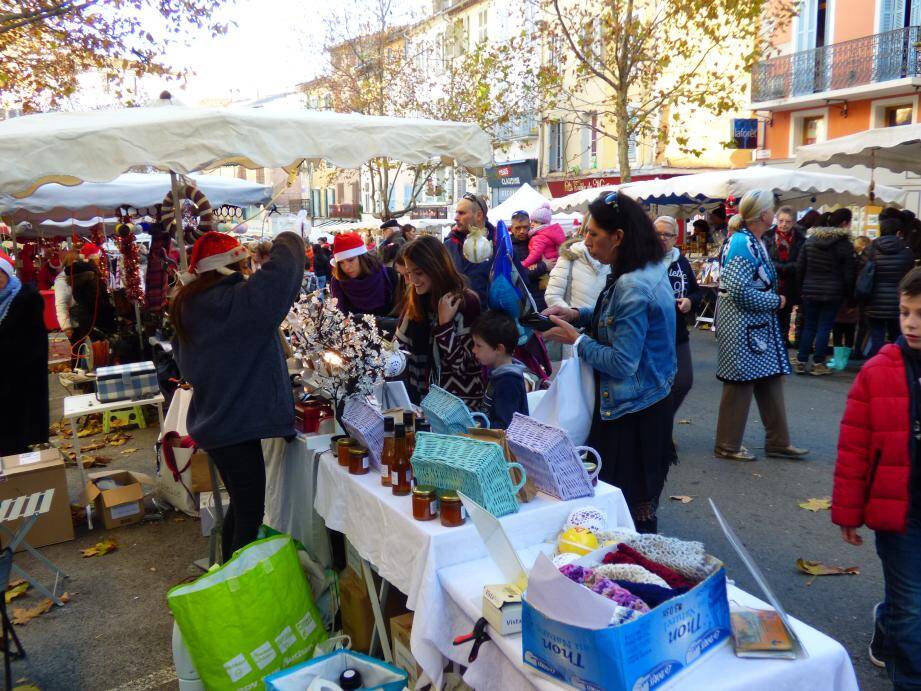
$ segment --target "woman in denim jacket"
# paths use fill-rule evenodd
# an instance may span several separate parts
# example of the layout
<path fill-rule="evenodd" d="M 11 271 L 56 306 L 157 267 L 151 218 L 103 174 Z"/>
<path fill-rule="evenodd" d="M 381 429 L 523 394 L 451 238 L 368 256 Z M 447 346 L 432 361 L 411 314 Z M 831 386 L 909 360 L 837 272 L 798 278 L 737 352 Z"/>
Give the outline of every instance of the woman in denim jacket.
<path fill-rule="evenodd" d="M 743 196 L 738 207 L 744 226 L 732 236 L 722 269 L 716 328 L 718 351 L 717 377 L 723 384 L 716 434 L 715 453 L 717 457 L 739 461 L 752 461 L 756 458 L 741 444 L 752 398 L 756 399 L 766 431 L 765 449 L 768 456 L 799 458 L 808 451 L 791 446 L 783 396 L 782 375 L 790 374 L 791 369 L 776 313 L 784 307 L 786 298 L 777 294 L 777 274 L 761 238 L 774 218 L 774 196 L 770 190 L 753 190 Z"/>
<path fill-rule="evenodd" d="M 657 528 L 656 509 L 674 454 L 671 439 L 672 409 L 669 395 L 676 370 L 674 298 L 664 261 L 664 252 L 651 221 L 636 201 L 615 192 L 598 197 L 589 207 L 591 218 L 586 227 L 585 246 L 594 259 L 611 265 L 611 275 L 594 308 L 574 309 L 558 306 L 545 310 L 557 326 L 544 333 L 546 338 L 573 345 L 578 356 L 595 370 L 596 386 L 594 416 L 587 444 L 599 451 L 603 461 L 600 478 L 622 489 L 638 531 L 655 532 Z M 587 327 L 581 335 L 576 326 Z"/>

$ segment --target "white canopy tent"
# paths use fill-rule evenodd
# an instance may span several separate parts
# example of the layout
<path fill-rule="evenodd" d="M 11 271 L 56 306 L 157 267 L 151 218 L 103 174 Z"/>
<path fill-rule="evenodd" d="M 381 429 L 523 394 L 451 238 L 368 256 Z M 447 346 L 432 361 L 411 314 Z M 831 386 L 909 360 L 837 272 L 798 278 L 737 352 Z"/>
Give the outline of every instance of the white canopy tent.
<path fill-rule="evenodd" d="M 73 184 L 110 181 L 135 166 L 146 165 L 170 172 L 173 191 L 178 194 L 179 185 L 174 173 L 187 174 L 231 163 L 249 168 L 283 168 L 292 173 L 306 160 L 326 160 L 339 167 L 354 168 L 374 157 L 385 156 L 412 164 L 443 157 L 469 167 L 484 167 L 492 162 L 492 144 L 487 134 L 475 124 L 321 112 L 296 109 L 220 108 L 191 108 L 163 100 L 147 107 L 85 112 L 55 112 L 24 116 L 0 122 L 0 193 L 24 198 L 46 183 Z M 180 242 L 180 252 L 184 255 L 184 243 Z"/>
<path fill-rule="evenodd" d="M 698 207 L 711 205 L 731 197 L 738 199 L 747 192 L 756 189 L 771 189 L 781 202 L 801 207 L 835 204 L 846 205 L 864 203 L 869 199 L 870 188 L 867 182 L 852 176 L 809 172 L 801 170 L 762 166 L 749 168 L 715 171 L 669 178 L 644 181 L 583 191 L 555 200 L 557 208 L 579 208 L 586 211 L 590 201 L 602 193 L 617 190 L 648 205 L 657 205 L 659 213 L 673 213 L 696 211 Z M 890 186 L 878 186 L 875 191 L 877 200 L 889 204 L 904 205 L 907 195 L 905 191 Z"/>
<path fill-rule="evenodd" d="M 520 210 L 525 211 L 529 214 L 542 204 L 549 201 L 529 184 L 525 183 L 507 199 L 488 211 L 488 220 L 494 224 L 501 220 L 509 224 L 512 214 Z"/>
<path fill-rule="evenodd" d="M 816 164 L 823 167 L 837 165 L 849 168 L 859 166 L 885 168 L 895 173 L 912 172 L 921 173 L 921 123 L 894 127 L 876 128 L 815 144 L 798 147 L 796 154 L 796 165 Z"/>
<path fill-rule="evenodd" d="M 25 198 L 17 198 L 10 195 L 0 195 L 0 215 L 11 217 L 14 223 L 24 219 L 34 223 L 41 220 L 68 221 L 75 219 L 83 221 L 99 216 L 111 215 L 119 206 L 146 209 L 159 205 L 171 190 L 170 174 L 164 173 L 125 173 L 108 182 L 88 182 L 71 186 L 54 183 L 44 185 Z M 224 205 L 243 206 L 265 204 L 272 198 L 272 187 L 234 178 L 200 174 L 189 175 L 214 208 Z"/>
<path fill-rule="evenodd" d="M 589 203 L 599 196 L 600 194 L 610 192 L 618 189 L 624 185 L 607 185 L 609 186 L 592 187 L 581 190 L 562 197 L 555 198 L 550 200 L 551 209 L 556 213 L 569 213 L 578 212 L 584 214 L 587 210 Z"/>

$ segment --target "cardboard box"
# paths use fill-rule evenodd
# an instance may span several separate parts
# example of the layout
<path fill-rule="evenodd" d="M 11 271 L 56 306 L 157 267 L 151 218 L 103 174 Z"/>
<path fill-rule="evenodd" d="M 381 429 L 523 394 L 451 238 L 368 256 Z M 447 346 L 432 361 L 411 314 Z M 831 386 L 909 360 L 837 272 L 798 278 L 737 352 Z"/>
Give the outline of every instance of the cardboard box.
<path fill-rule="evenodd" d="M 0 484 L 0 500 L 13 499 L 54 488 L 54 494 L 50 511 L 37 520 L 25 538 L 33 547 L 41 547 L 73 540 L 74 533 L 63 457 L 56 448 L 2 457 L 3 480 Z M 22 521 L 15 521 L 4 524 L 15 533 Z M 5 547 L 10 541 L 4 534 L 1 544 Z"/>
<path fill-rule="evenodd" d="M 362 575 L 361 558 L 360 554 L 358 551 L 348 538 L 345 538 L 346 558 L 346 566 L 352 573 L 355 576 L 361 581 L 363 577 Z"/>
<path fill-rule="evenodd" d="M 408 612 L 390 619 L 390 630 L 393 658 L 393 664 L 407 672 L 409 676 L 409 689 L 414 689 L 417 682 L 423 671 L 412 655 L 410 642 L 413 619 L 413 612 Z"/>
<path fill-rule="evenodd" d="M 145 513 L 143 500 L 145 496 L 141 481 L 152 482 L 152 478 L 148 478 L 139 473 L 115 470 L 90 474 L 86 489 L 89 502 L 94 504 L 95 516 L 101 516 L 105 529 L 112 529 L 141 521 Z M 114 483 L 114 487 L 104 488 L 110 483 Z M 100 487 L 101 482 L 104 486 Z"/>
<path fill-rule="evenodd" d="M 343 632 L 351 637 L 353 650 L 368 652 L 370 646 L 374 622 L 374 618 L 370 600 L 363 580 L 347 569 L 342 572 L 339 583 L 340 595 L 340 609 Z"/>
<path fill-rule="evenodd" d="M 521 632 L 522 626 L 522 592 L 517 586 L 510 584 L 484 586 L 483 595 L 482 614 L 489 624 L 495 631 L 504 636 Z"/>
<path fill-rule="evenodd" d="M 524 597 L 522 624 L 523 656 L 525 664 L 550 677 L 577 688 L 604 691 L 628 689 L 655 689 L 669 681 L 709 652 L 730 639 L 731 632 L 725 570 L 721 568 L 684 595 L 672 599 L 635 620 L 618 626 L 596 629 L 582 628 L 553 619 L 528 602 L 535 574 Z"/>
<path fill-rule="evenodd" d="M 212 492 L 212 485 L 209 467 L 209 459 L 207 453 L 202 451 L 198 451 L 191 456 L 190 463 L 190 490 L 195 493 L 208 492 Z"/>

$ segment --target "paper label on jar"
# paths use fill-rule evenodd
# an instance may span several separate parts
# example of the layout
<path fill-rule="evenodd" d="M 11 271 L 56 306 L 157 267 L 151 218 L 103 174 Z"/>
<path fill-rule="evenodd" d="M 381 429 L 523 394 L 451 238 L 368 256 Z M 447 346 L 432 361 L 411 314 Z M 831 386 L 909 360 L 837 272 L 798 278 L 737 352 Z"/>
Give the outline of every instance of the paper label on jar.
<path fill-rule="evenodd" d="M 368 470 L 369 468 L 369 462 L 367 456 L 366 456 L 362 458 L 362 469 L 364 470 Z"/>
<path fill-rule="evenodd" d="M 467 512 L 465 507 L 461 505 L 461 510 L 460 512 L 461 518 L 465 520 L 467 517 Z"/>
<path fill-rule="evenodd" d="M 406 471 L 406 478 L 407 484 L 411 485 L 413 479 L 412 472 L 411 468 Z"/>
<path fill-rule="evenodd" d="M 391 483 L 395 485 L 399 485 L 399 472 L 394 470 L 391 474 Z"/>
<path fill-rule="evenodd" d="M 434 499 L 430 501 L 429 508 L 430 514 L 435 516 L 438 512 L 438 499 Z"/>

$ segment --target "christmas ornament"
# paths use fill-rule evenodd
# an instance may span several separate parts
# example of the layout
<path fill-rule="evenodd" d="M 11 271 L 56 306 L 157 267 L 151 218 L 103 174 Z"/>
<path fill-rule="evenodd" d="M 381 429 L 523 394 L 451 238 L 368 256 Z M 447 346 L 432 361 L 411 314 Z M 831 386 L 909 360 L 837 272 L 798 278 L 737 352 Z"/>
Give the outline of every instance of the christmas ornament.
<path fill-rule="evenodd" d="M 192 183 L 183 179 L 179 186 L 180 205 L 184 240 L 188 243 L 192 243 L 203 234 L 213 229 L 213 217 L 210 203 L 202 192 Z M 161 221 L 170 233 L 179 240 L 176 232 L 173 211 L 175 203 L 172 190 L 165 196 L 161 206 Z"/>
<path fill-rule="evenodd" d="M 134 240 L 134 227 L 127 223 L 121 223 L 116 226 L 116 234 L 123 265 L 123 278 L 126 297 L 133 302 L 140 302 L 143 297 L 140 272 L 140 260 L 138 247 Z"/>
<path fill-rule="evenodd" d="M 581 555 L 587 554 L 598 548 L 599 544 L 595 535 L 585 528 L 579 527 L 574 527 L 563 531 L 560 535 L 558 542 L 558 549 L 560 553 L 573 553 Z"/>

